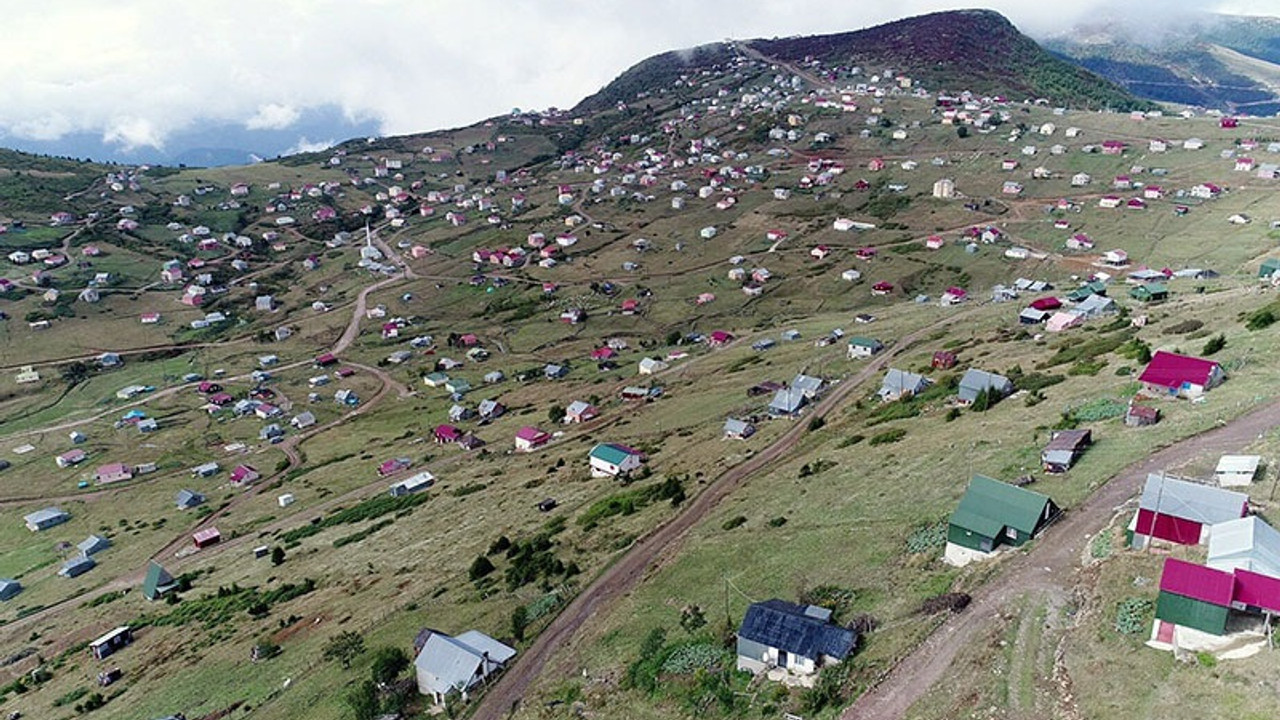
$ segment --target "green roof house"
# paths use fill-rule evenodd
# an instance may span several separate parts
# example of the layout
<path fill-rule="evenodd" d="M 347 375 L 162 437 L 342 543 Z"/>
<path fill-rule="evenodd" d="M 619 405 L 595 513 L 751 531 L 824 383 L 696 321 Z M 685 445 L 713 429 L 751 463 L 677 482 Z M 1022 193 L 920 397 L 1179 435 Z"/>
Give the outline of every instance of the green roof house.
<path fill-rule="evenodd" d="M 1129 294 L 1132 298 L 1141 302 L 1151 302 L 1162 301 L 1168 298 L 1169 292 L 1168 287 L 1161 283 L 1147 283 L 1139 286 L 1132 289 Z"/>
<path fill-rule="evenodd" d="M 1261 263 L 1258 275 L 1259 278 L 1269 278 L 1280 272 L 1280 258 L 1268 258 Z"/>
<path fill-rule="evenodd" d="M 159 564 L 153 561 L 149 565 L 142 589 L 143 596 L 149 600 L 157 600 L 177 588 L 177 583 L 169 572 Z"/>
<path fill-rule="evenodd" d="M 882 350 L 884 346 L 879 340 L 872 338 L 861 336 L 854 336 L 849 338 L 848 343 L 848 355 L 850 359 L 869 358 L 873 356 Z"/>
<path fill-rule="evenodd" d="M 963 566 L 975 560 L 988 558 L 1003 545 L 1020 546 L 1027 542 L 1061 512 L 1054 502 L 1044 495 L 980 475 L 974 475 L 966 492 L 949 521 L 945 560 L 955 566 Z"/>

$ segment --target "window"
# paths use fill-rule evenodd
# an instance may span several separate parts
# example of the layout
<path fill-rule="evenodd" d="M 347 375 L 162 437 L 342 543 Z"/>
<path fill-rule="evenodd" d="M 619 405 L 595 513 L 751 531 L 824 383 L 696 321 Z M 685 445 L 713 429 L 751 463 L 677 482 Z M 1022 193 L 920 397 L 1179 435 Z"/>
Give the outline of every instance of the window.
<path fill-rule="evenodd" d="M 1006 527 L 1005 532 L 1006 537 L 1011 540 L 1017 540 L 1018 536 L 1017 529 L 1010 527 Z"/>

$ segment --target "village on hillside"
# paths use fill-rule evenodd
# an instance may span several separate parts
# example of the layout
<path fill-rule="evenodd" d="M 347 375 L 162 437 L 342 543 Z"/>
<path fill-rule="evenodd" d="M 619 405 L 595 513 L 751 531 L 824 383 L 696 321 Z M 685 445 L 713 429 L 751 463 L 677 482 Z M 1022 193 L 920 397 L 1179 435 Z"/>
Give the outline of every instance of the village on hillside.
<path fill-rule="evenodd" d="M 1240 705 L 1260 718 L 1280 708 L 1275 697 L 1247 697 L 1247 687 L 1275 674 L 1271 619 L 1280 609 L 1280 533 L 1271 523 L 1280 440 L 1270 428 L 1214 439 L 1273 403 L 1280 272 L 1280 121 L 1181 108 L 1123 113 L 1079 110 L 1037 100 L 932 88 L 895 69 L 781 62 L 735 46 L 732 62 L 688 71 L 600 112 L 516 111 L 467 128 L 418 136 L 363 139 L 258 165 L 218 168 L 91 166 L 83 185 L 26 207 L 0 200 L 0 504 L 0 653 L 5 657 L 0 709 L 27 717 L 407 717 L 488 711 L 544 631 L 582 615 L 513 717 L 615 717 L 644 702 L 656 717 L 833 717 L 950 619 L 981 611 L 984 589 L 1007 573 L 1043 594 L 999 606 L 997 626 L 961 650 L 970 696 L 928 696 L 919 717 L 960 717 L 1014 695 L 1024 716 L 1050 716 L 1072 682 L 1070 718 L 1177 708 L 1176 690 L 1230 666 Z M 685 516 L 680 538 L 596 613 L 576 609 L 574 597 Z M 1110 684 L 1130 669 L 1146 689 L 1122 704 Z"/>

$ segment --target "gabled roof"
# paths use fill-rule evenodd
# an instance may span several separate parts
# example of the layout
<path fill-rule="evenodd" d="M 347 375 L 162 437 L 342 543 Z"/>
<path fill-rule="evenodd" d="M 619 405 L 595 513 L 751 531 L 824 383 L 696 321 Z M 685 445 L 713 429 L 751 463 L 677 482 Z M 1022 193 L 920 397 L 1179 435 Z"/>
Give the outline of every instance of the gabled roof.
<path fill-rule="evenodd" d="M 142 587 L 142 592 L 145 598 L 153 600 L 158 598 L 172 589 L 176 586 L 175 580 L 169 572 L 158 563 L 151 561 Z"/>
<path fill-rule="evenodd" d="M 1090 444 L 1092 438 L 1090 429 L 1060 430 L 1054 433 L 1051 439 L 1044 449 L 1045 453 L 1056 451 L 1074 452 Z"/>
<path fill-rule="evenodd" d="M 420 685 L 443 695 L 453 690 L 464 690 L 470 687 L 483 676 L 515 655 L 515 650 L 475 630 L 463 634 L 467 641 L 434 631 L 427 639 L 415 660 Z M 487 662 L 485 653 L 489 653 Z"/>
<path fill-rule="evenodd" d="M 1170 557 L 1165 560 L 1159 587 L 1162 592 L 1168 592 L 1215 605 L 1226 607 L 1230 606 L 1233 595 L 1234 576 L 1230 573 Z"/>
<path fill-rule="evenodd" d="M 1208 525 L 1224 522 L 1242 517 L 1245 513 L 1248 505 L 1249 495 L 1153 473 L 1148 475 L 1140 500 L 1140 509 Z"/>
<path fill-rule="evenodd" d="M 962 400 L 973 402 L 983 390 L 1004 395 L 1012 392 L 1013 386 L 1010 380 L 1004 376 L 970 367 L 964 374 L 959 383 L 958 395 Z"/>
<path fill-rule="evenodd" d="M 984 537 L 995 538 L 1008 526 L 1028 535 L 1033 535 L 1050 501 L 1047 496 L 981 475 L 974 475 L 965 494 L 950 519 L 950 524 L 970 530 Z"/>
<path fill-rule="evenodd" d="M 857 633 L 828 622 L 829 612 L 808 613 L 810 606 L 804 606 L 777 599 L 772 599 L 763 602 L 753 603 L 748 609 L 737 635 L 741 638 L 816 661 L 821 654 L 842 660 L 852 651 L 857 641 Z"/>
<path fill-rule="evenodd" d="M 929 383 L 928 379 L 918 374 L 894 368 L 890 368 L 884 377 L 879 394 L 884 395 L 900 395 L 906 392 L 914 393 L 924 389 Z"/>
<path fill-rule="evenodd" d="M 1219 364 L 1209 360 L 1162 351 L 1157 351 L 1138 379 L 1142 382 L 1163 387 L 1174 388 L 1180 387 L 1184 382 L 1207 386 L 1214 370 Z"/>
<path fill-rule="evenodd" d="M 637 451 L 624 445 L 613 443 L 605 443 L 594 446 L 589 454 L 590 457 L 615 465 L 621 465 L 629 457 L 642 455 Z"/>
<path fill-rule="evenodd" d="M 84 556 L 89 556 L 106 549 L 110 547 L 111 543 L 107 538 L 97 535 L 90 535 L 89 537 L 77 544 L 77 548 Z"/>
<path fill-rule="evenodd" d="M 1240 568 L 1280 579 L 1280 533 L 1256 515 L 1213 524 L 1206 564 L 1211 568 L 1228 571 Z"/>

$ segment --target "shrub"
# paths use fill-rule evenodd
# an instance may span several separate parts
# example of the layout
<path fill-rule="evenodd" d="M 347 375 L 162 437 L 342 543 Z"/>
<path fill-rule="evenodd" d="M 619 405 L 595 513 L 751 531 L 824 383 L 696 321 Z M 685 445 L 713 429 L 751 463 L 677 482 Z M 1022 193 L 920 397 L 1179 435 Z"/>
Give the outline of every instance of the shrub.
<path fill-rule="evenodd" d="M 732 530 L 739 527 L 747 522 L 747 517 L 740 515 L 723 522 L 722 529 L 726 531 Z"/>
<path fill-rule="evenodd" d="M 768 527 L 773 528 L 777 528 L 782 526 L 786 524 L 789 520 L 784 516 L 780 516 L 771 519 L 766 523 Z"/>
<path fill-rule="evenodd" d="M 468 572 L 469 579 L 473 582 L 490 574 L 496 569 L 492 562 L 485 555 L 478 555 L 471 565 Z"/>
<path fill-rule="evenodd" d="M 904 428 L 894 428 L 880 433 L 871 437 L 869 441 L 870 445 L 875 446 L 894 443 L 900 441 L 906 436 L 907 432 Z"/>
<path fill-rule="evenodd" d="M 1209 339 L 1204 346 L 1201 353 L 1206 356 L 1212 355 L 1220 351 L 1225 347 L 1227 343 L 1225 335 L 1220 334 Z"/>
<path fill-rule="evenodd" d="M 1264 308 L 1249 315 L 1246 321 L 1246 328 L 1251 331 L 1255 331 L 1267 328 L 1276 322 L 1277 318 L 1271 309 Z"/>
<path fill-rule="evenodd" d="M 365 652 L 365 645 L 363 637 L 354 631 L 343 631 L 329 638 L 324 645 L 322 657 L 326 660 L 338 660 L 344 668 L 350 668 L 351 662 L 357 657 Z"/>
<path fill-rule="evenodd" d="M 907 552 L 916 554 L 931 552 L 945 545 L 947 534 L 948 524 L 947 520 L 940 520 L 934 523 L 915 528 L 907 538 L 906 543 Z"/>
<path fill-rule="evenodd" d="M 821 416 L 814 416 L 810 421 L 808 425 L 808 431 L 813 432 L 819 430 L 825 425 L 825 419 Z"/>
<path fill-rule="evenodd" d="M 922 603 L 920 611 L 923 614 L 932 614 L 946 610 L 956 613 L 963 611 L 971 601 L 971 596 L 966 593 L 945 593 L 927 599 Z"/>
<path fill-rule="evenodd" d="M 1145 631 L 1150 624 L 1151 616 L 1154 611 L 1154 606 L 1150 598 L 1130 597 L 1118 603 L 1116 612 L 1115 627 L 1116 631 L 1122 634 L 1137 634 Z"/>

